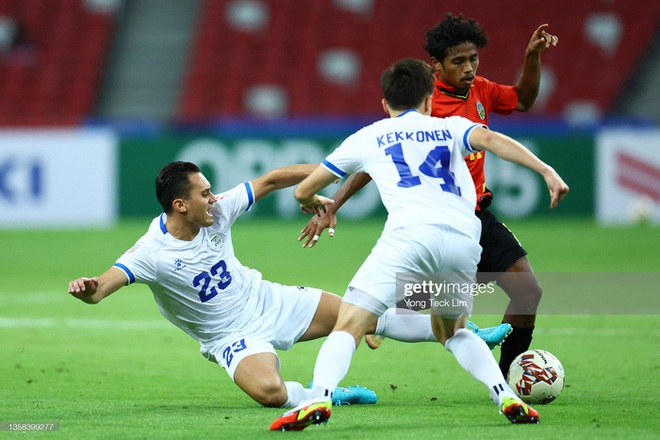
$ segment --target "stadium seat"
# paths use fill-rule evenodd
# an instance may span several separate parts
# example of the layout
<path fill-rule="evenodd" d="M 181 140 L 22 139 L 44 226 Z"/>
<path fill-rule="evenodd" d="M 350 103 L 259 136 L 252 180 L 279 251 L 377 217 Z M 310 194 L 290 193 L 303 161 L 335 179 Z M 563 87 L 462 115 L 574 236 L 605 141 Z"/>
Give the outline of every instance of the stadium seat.
<path fill-rule="evenodd" d="M 39 125 L 68 126 L 81 123 L 93 110 L 113 28 L 114 18 L 111 14 L 88 8 L 84 0 L 0 0 L 0 13 L 13 17 L 20 26 L 24 38 L 22 50 L 29 50 L 32 56 L 28 58 L 5 53 L 0 60 L 0 90 L 4 91 L 2 98 L 3 104 L 0 113 L 0 126 L 30 126 Z"/>
<path fill-rule="evenodd" d="M 424 50 L 424 32 L 441 20 L 445 12 L 460 13 L 480 21 L 490 36 L 490 43 L 481 53 L 480 74 L 498 82 L 515 83 L 520 73 L 525 47 L 535 27 L 545 22 L 560 39 L 559 46 L 543 53 L 541 61 L 554 88 L 540 100 L 532 111 L 540 115 L 562 116 L 590 107 L 597 113 L 606 113 L 622 93 L 652 41 L 660 12 L 660 3 L 631 0 L 625 3 L 587 0 L 572 3 L 570 14 L 558 3 L 544 3 L 531 7 L 523 0 L 511 0 L 504 9 L 499 2 L 418 0 L 405 3 L 398 0 L 249 0 L 202 0 L 199 20 L 181 90 L 177 117 L 180 121 L 203 121 L 226 117 L 250 116 L 249 93 L 255 87 L 270 87 L 286 100 L 286 114 L 272 117 L 338 116 L 381 117 L 379 79 L 382 70 L 395 60 L 404 57 L 428 58 Z M 116 21 L 111 8 L 104 8 L 102 0 L 0 0 L 0 16 L 13 18 L 20 27 L 20 46 L 0 53 L 0 126 L 26 125 L 45 120 L 55 125 L 77 124 L 93 113 Z"/>
<path fill-rule="evenodd" d="M 601 111 L 609 110 L 652 39 L 660 6 L 645 3 L 643 8 L 648 19 L 640 19 L 639 8 L 626 4 L 588 0 L 572 3 L 570 15 L 560 3 L 545 3 L 531 7 L 523 0 L 513 0 L 504 9 L 500 3 L 475 0 L 439 3 L 434 0 L 419 0 L 405 4 L 397 0 L 381 0 L 370 2 L 343 0 L 316 0 L 312 2 L 298 2 L 294 0 L 253 0 L 266 17 L 257 30 L 235 27 L 227 17 L 227 10 L 232 1 L 206 0 L 203 4 L 201 25 L 197 35 L 186 81 L 183 86 L 180 116 L 212 118 L 227 116 L 244 116 L 248 114 L 241 98 L 253 85 L 267 83 L 286 89 L 289 97 L 289 116 L 380 115 L 378 80 L 381 71 L 394 60 L 404 57 L 428 58 L 424 50 L 424 32 L 440 21 L 445 12 L 460 13 L 480 21 L 490 37 L 490 43 L 481 53 L 482 66 L 479 73 L 499 82 L 514 84 L 520 72 L 527 42 L 536 26 L 548 22 L 550 32 L 560 37 L 559 46 L 542 54 L 543 65 L 553 77 L 555 86 L 544 103 L 533 110 L 546 115 L 561 115 L 581 103 L 590 102 Z M 318 71 L 319 58 L 329 52 L 352 53 L 359 64 L 357 81 L 339 82 Z M 594 43 L 594 36 L 608 27 L 620 32 L 618 43 L 607 51 Z"/>

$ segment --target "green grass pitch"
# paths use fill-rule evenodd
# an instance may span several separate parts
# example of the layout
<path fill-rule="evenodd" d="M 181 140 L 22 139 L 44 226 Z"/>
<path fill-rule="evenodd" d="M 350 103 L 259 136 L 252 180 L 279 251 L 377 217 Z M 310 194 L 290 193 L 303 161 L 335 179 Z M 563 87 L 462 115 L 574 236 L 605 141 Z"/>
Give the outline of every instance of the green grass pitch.
<path fill-rule="evenodd" d="M 334 408 L 328 426 L 310 427 L 302 433 L 268 433 L 268 425 L 283 410 L 262 408 L 236 388 L 221 368 L 201 358 L 196 342 L 161 318 L 146 286 L 129 286 L 95 307 L 84 304 L 65 293 L 69 279 L 100 274 L 147 229 L 147 220 L 126 222 L 111 230 L 29 231 L 0 231 L 0 373 L 0 422 L 58 422 L 60 431 L 27 435 L 31 438 L 102 439 L 163 439 L 296 437 L 338 439 L 400 439 L 411 438 L 478 439 L 511 439 L 660 438 L 660 361 L 658 315 L 540 315 L 532 347 L 547 349 L 559 357 L 567 372 L 566 386 L 557 401 L 540 407 L 541 425 L 514 426 L 498 413 L 482 385 L 470 378 L 444 349 L 435 344 L 405 344 L 387 340 L 377 352 L 360 345 L 343 385 L 359 384 L 374 389 L 380 397 L 377 405 Z M 263 272 L 266 279 L 287 284 L 305 284 L 341 293 L 380 233 L 382 220 L 339 224 L 335 238 L 324 237 L 314 249 L 301 249 L 296 238 L 305 221 L 239 220 L 234 229 L 234 242 L 240 261 Z M 601 228 L 588 219 L 511 221 L 509 225 L 526 247 L 536 272 L 657 272 L 660 229 L 646 226 L 627 228 Z M 284 378 L 308 383 L 320 342 L 312 341 L 280 354 Z M 473 316 L 478 325 L 499 323 L 500 316 Z M 27 433 L 0 432 L 2 438 L 25 438 Z M 649 286 L 648 295 L 657 295 L 658 286 Z"/>

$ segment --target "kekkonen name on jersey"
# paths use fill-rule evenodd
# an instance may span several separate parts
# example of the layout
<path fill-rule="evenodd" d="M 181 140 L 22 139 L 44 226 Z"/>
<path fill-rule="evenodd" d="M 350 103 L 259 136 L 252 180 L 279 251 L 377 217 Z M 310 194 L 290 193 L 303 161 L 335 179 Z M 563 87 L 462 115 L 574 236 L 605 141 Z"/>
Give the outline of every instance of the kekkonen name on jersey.
<path fill-rule="evenodd" d="M 380 136 L 376 139 L 379 147 L 386 146 L 395 143 L 406 141 L 426 142 L 433 141 L 443 141 L 453 139 L 453 138 L 449 130 L 436 130 L 432 131 L 417 131 L 413 132 L 397 131 Z"/>

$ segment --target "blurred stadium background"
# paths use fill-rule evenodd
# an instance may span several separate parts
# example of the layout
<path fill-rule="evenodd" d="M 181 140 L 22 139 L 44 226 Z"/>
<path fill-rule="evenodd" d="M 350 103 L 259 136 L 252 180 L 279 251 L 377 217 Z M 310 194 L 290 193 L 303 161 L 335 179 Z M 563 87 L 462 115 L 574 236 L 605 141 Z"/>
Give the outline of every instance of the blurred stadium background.
<path fill-rule="evenodd" d="M 200 163 L 218 191 L 274 167 L 295 162 L 318 162 L 351 131 L 382 117 L 378 79 L 381 71 L 395 59 L 409 57 L 427 58 L 423 48 L 425 31 L 440 21 L 446 11 L 478 19 L 491 39 L 482 53 L 479 74 L 502 83 L 515 84 L 529 38 L 538 24 L 549 23 L 549 31 L 561 38 L 558 46 L 542 53 L 543 77 L 540 96 L 530 113 L 491 118 L 491 127 L 521 140 L 562 174 L 573 190 L 562 206 L 550 212 L 542 181 L 528 171 L 490 159 L 487 176 L 496 196 L 494 210 L 506 219 L 539 216 L 570 216 L 593 218 L 604 224 L 660 223 L 660 3 L 641 0 L 589 0 L 544 2 L 532 5 L 523 0 L 497 2 L 420 0 L 139 0 L 0 0 L 0 228 L 109 226 L 124 218 L 156 215 L 159 210 L 153 195 L 153 178 L 162 164 L 179 159 Z M 271 197 L 250 216 L 297 216 L 297 207 L 289 191 Z M 346 218 L 363 218 L 383 213 L 371 187 L 344 208 Z"/>
<path fill-rule="evenodd" d="M 387 65 L 401 57 L 425 58 L 424 32 L 441 20 L 445 12 L 462 13 L 482 23 L 491 40 L 481 54 L 480 74 L 499 82 L 515 84 L 532 31 L 545 22 L 560 44 L 542 54 L 543 80 L 541 93 L 532 112 L 491 118 L 491 127 L 522 141 L 562 174 L 572 191 L 556 210 L 549 210 L 543 182 L 532 172 L 488 158 L 488 181 L 495 194 L 493 209 L 512 226 L 544 276 L 544 298 L 596 298 L 590 315 L 540 313 L 533 345 L 558 355 L 567 370 L 567 386 L 559 400 L 543 410 L 544 424 L 534 428 L 534 439 L 657 438 L 658 366 L 657 281 L 640 287 L 621 272 L 651 272 L 656 281 L 660 217 L 660 3 L 656 0 L 556 0 L 552 2 L 451 0 L 0 0 L 0 319 L 2 430 L 11 422 L 58 422 L 65 438 L 259 438 L 281 410 L 259 408 L 210 362 L 203 362 L 193 340 L 163 320 L 144 284 L 96 308 L 73 300 L 65 293 L 68 279 L 101 273 L 145 231 L 145 220 L 161 212 L 152 192 L 156 171 L 173 159 L 199 162 L 217 192 L 277 166 L 298 162 L 318 162 L 348 134 L 382 116 L 378 76 Z M 379 412 L 360 407 L 338 408 L 330 434 L 337 438 L 503 438 L 502 424 L 480 386 L 433 344 L 415 345 L 390 341 L 377 351 L 359 349 L 346 383 L 368 385 L 379 393 Z M 300 214 L 289 190 L 264 198 L 248 216 L 265 217 L 233 229 L 239 259 L 276 282 L 319 286 L 340 294 L 380 233 L 383 209 L 373 187 L 367 187 L 344 207 L 337 238 L 304 255 L 295 237 L 306 220 L 280 221 Z M 320 340 L 282 354 L 284 377 L 308 383 Z M 598 287 L 610 282 L 622 299 L 608 303 Z M 501 316 L 476 315 L 478 325 L 490 325 Z M 569 272 L 589 273 L 576 282 Z M 631 377 L 642 379 L 641 386 L 631 386 Z M 640 223 L 639 227 L 599 227 Z M 428 386 L 441 376 L 441 387 Z"/>

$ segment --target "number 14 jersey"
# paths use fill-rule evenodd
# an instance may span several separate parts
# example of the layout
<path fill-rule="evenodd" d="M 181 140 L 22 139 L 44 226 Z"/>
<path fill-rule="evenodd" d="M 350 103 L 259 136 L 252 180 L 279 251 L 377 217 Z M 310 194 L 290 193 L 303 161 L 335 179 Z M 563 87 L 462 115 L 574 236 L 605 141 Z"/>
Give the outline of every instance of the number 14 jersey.
<path fill-rule="evenodd" d="M 339 177 L 356 172 L 365 172 L 369 174 L 377 186 L 388 215 L 385 230 L 415 224 L 445 224 L 477 240 L 480 234 L 480 224 L 474 213 L 476 195 L 473 181 L 463 158 L 467 154 L 474 152 L 468 141 L 469 133 L 475 128 L 484 126 L 461 117 L 437 118 L 423 115 L 411 109 L 397 117 L 380 120 L 360 130 L 346 139 L 321 165 Z"/>

